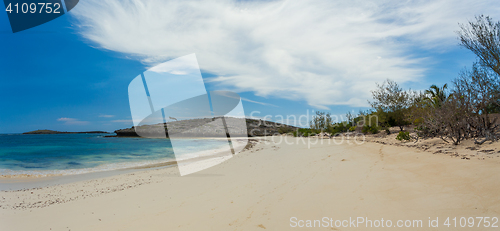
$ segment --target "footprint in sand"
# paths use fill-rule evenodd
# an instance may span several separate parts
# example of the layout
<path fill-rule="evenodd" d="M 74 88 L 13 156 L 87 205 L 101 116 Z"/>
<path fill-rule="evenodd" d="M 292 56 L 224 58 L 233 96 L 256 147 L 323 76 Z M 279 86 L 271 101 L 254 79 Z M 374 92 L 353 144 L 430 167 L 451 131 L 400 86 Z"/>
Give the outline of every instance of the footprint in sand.
<path fill-rule="evenodd" d="M 382 151 L 383 147 L 384 146 L 380 147 L 379 152 L 379 154 L 380 156 L 382 162 L 384 158 L 384 155 Z"/>

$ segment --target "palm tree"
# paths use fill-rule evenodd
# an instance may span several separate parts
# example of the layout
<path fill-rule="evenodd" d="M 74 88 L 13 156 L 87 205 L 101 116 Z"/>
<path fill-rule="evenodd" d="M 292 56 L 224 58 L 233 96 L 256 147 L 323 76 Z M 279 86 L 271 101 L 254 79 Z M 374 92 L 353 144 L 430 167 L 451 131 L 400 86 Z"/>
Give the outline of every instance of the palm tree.
<path fill-rule="evenodd" d="M 437 108 L 441 107 L 442 102 L 443 102 L 447 99 L 447 95 L 445 91 L 447 88 L 447 84 L 444 84 L 443 87 L 440 88 L 435 85 L 432 85 L 429 90 L 425 90 L 425 95 L 427 95 L 426 99 L 433 107 Z"/>

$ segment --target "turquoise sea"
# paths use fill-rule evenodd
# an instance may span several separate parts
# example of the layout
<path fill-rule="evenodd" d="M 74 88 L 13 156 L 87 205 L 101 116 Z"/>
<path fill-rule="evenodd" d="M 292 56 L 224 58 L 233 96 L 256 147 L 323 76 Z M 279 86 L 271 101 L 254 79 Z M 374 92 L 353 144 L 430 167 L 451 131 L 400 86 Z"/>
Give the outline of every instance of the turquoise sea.
<path fill-rule="evenodd" d="M 123 138 L 103 137 L 110 134 L 53 134 L 33 135 L 11 134 L 0 134 L 0 175 L 23 174 L 36 174 L 40 175 L 55 174 L 61 174 L 66 175 L 120 169 L 147 165 L 175 160 L 175 156 L 169 139 Z M 176 150 L 183 149 L 183 153 L 194 152 L 227 146 L 227 141 L 221 140 L 199 139 L 186 139 L 176 143 Z"/>

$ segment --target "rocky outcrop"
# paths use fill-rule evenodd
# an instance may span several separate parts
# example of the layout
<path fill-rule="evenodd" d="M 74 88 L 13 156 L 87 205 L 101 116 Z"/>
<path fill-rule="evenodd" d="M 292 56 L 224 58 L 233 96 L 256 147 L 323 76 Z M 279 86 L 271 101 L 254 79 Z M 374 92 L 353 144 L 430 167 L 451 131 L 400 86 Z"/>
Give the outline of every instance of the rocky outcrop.
<path fill-rule="evenodd" d="M 137 133 L 135 131 L 134 127 L 130 127 L 132 128 L 128 128 L 116 130 L 113 132 L 117 135 L 115 136 L 106 136 L 109 137 L 138 137 Z"/>
<path fill-rule="evenodd" d="M 220 116 L 216 118 L 208 118 L 187 120 L 175 121 L 164 124 L 145 125 L 117 130 L 115 132 L 117 137 L 139 137 L 138 132 L 141 137 L 165 137 L 165 133 L 167 136 L 186 137 L 226 137 L 226 130 L 223 124 L 226 123 L 228 132 L 232 137 L 243 136 L 255 137 L 256 136 L 268 136 L 276 134 L 280 134 L 293 132 L 297 127 L 287 125 L 268 121 L 241 118 L 225 117 L 223 123 Z"/>

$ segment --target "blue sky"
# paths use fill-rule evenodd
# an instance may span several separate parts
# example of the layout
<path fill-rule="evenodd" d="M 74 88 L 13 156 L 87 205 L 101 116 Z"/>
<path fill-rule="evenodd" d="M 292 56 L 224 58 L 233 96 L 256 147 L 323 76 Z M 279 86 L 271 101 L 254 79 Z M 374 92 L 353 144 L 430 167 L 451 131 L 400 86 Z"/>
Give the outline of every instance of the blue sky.
<path fill-rule="evenodd" d="M 498 7 L 487 7 L 490 2 L 461 1 L 461 6 L 454 1 L 419 2 L 407 7 L 396 5 L 394 12 L 380 6 L 374 10 L 372 5 L 331 5 L 332 12 L 324 12 L 329 6 L 315 7 L 314 2 L 321 6 L 322 1 L 313 1 L 306 6 L 287 1 L 246 3 L 227 1 L 216 3 L 202 3 L 198 6 L 186 6 L 179 2 L 147 1 L 134 12 L 128 12 L 130 1 L 80 1 L 70 13 L 37 27 L 12 34 L 6 12 L 0 13 L 0 99 L 0 133 L 16 133 L 39 129 L 49 129 L 65 131 L 100 130 L 110 131 L 132 126 L 127 91 L 128 83 L 139 74 L 158 63 L 192 53 L 196 54 L 208 90 L 234 90 L 246 99 L 243 103 L 247 116 L 253 111 L 255 116 L 271 115 L 275 121 L 278 115 L 300 115 L 313 110 L 322 110 L 341 115 L 348 111 L 366 109 L 369 91 L 386 78 L 394 79 L 406 88 L 421 90 L 433 84 L 450 83 L 461 69 L 472 64 L 475 58 L 469 51 L 459 47 L 454 31 L 459 29 L 458 25 L 480 13 L 488 14 L 499 20 Z M 455 8 L 447 8 L 438 17 L 436 12 L 449 4 Z M 329 19 L 330 15 L 339 15 L 338 7 L 343 7 L 342 15 Z M 156 9 L 164 9 L 160 15 Z M 342 31 L 337 36 L 333 31 Z"/>

